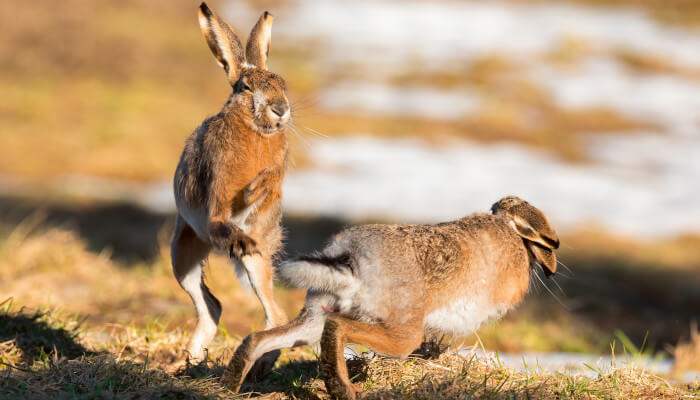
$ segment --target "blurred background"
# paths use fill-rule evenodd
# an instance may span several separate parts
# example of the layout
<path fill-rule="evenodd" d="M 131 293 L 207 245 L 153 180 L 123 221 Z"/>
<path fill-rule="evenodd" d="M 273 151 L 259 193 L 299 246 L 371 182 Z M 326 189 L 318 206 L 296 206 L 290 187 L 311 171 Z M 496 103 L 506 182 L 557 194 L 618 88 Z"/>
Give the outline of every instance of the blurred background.
<path fill-rule="evenodd" d="M 286 78 L 296 124 L 290 129 L 291 159 L 284 195 L 287 256 L 321 248 L 329 236 L 348 224 L 364 222 L 437 222 L 488 209 L 500 197 L 511 194 L 525 198 L 545 212 L 562 237 L 561 260 L 569 267 L 553 280 L 536 282 L 522 307 L 479 331 L 485 347 L 502 351 L 556 351 L 609 354 L 612 340 L 625 341 L 679 356 L 677 344 L 687 345 L 693 321 L 700 318 L 700 2 L 692 0 L 442 1 L 210 1 L 244 40 L 262 10 L 275 14 L 269 69 Z M 168 245 L 175 215 L 170 182 L 186 136 L 206 117 L 219 111 L 231 90 L 200 34 L 196 16 L 198 1 L 0 1 L 0 302 L 10 298 L 19 306 L 56 308 L 83 316 L 88 327 L 98 330 L 113 324 L 187 329 L 193 325 L 194 309 L 171 275 Z M 227 260 L 212 255 L 207 272 L 214 292 L 224 303 L 221 331 L 240 336 L 265 325 L 258 301 L 241 289 Z M 304 293 L 278 287 L 278 296 L 290 316 L 298 313 Z"/>

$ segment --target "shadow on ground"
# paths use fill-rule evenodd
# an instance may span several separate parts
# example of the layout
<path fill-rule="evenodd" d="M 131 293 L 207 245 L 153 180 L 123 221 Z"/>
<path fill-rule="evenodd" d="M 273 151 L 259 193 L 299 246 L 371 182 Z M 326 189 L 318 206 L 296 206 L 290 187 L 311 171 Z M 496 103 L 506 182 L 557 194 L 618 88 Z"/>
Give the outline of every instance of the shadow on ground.
<path fill-rule="evenodd" d="M 284 392 L 292 398 L 311 400 L 316 400 L 320 397 L 305 385 L 312 380 L 320 377 L 320 373 L 317 361 L 305 360 L 288 363 L 276 368 L 269 374 L 258 381 L 252 381 L 249 377 L 241 388 L 240 393 L 261 394 Z"/>
<path fill-rule="evenodd" d="M 664 268 L 650 264 L 633 264 L 627 259 L 620 257 L 600 256 L 593 254 L 579 254 L 569 251 L 562 256 L 575 273 L 574 278 L 559 280 L 566 295 L 562 295 L 553 285 L 549 285 L 555 293 L 562 297 L 570 312 L 593 323 L 599 330 L 611 332 L 619 328 L 639 347 L 648 335 L 646 347 L 651 349 L 664 350 L 673 345 L 677 344 L 679 339 L 688 339 L 690 322 L 700 320 L 700 275 L 697 268 L 688 268 L 684 270 Z M 552 298 L 548 292 L 541 290 L 539 297 L 552 303 Z M 552 306 L 562 308 L 557 304 Z"/>
<path fill-rule="evenodd" d="M 0 371 L 0 398 L 124 398 L 157 399 L 167 398 L 188 399 L 241 397 L 222 387 L 219 382 L 224 371 L 225 359 L 207 360 L 197 364 L 188 364 L 172 374 L 165 372 L 162 364 L 148 357 L 144 360 L 129 358 L 116 359 L 112 354 L 88 350 L 76 341 L 75 328 L 52 327 L 43 320 L 47 315 L 38 312 L 26 313 L 23 309 L 11 313 L 0 310 L 0 343 L 13 341 L 21 351 L 21 361 L 6 360 L 2 362 L 7 368 Z M 242 393 L 259 394 L 286 393 L 290 398 L 309 399 L 319 399 L 316 388 L 306 384 L 320 376 L 317 361 L 305 360 L 286 364 L 277 368 L 258 382 L 249 382 L 244 385 Z"/>
<path fill-rule="evenodd" d="M 92 355 L 97 354 L 84 347 L 76 341 L 77 333 L 61 328 L 52 327 L 45 320 L 46 314 L 42 311 L 36 311 L 28 314 L 21 311 L 16 312 L 0 311 L 0 344 L 11 341 L 21 351 L 21 363 L 29 367 L 36 361 L 51 354 L 57 357 L 75 358 L 85 355 Z"/>
<path fill-rule="evenodd" d="M 110 354 L 72 359 L 61 359 L 35 371 L 8 370 L 0 381 L 0 398 L 33 398 L 40 399 L 63 398 L 86 398 L 175 399 L 192 399 L 215 398 L 220 388 L 215 382 L 217 378 L 195 380 L 189 379 L 180 379 L 147 365 L 126 360 L 115 360 Z"/>
<path fill-rule="evenodd" d="M 131 205 L 117 204 L 77 204 L 59 203 L 23 198 L 0 197 L 0 227 L 7 231 L 26 220 L 35 217 L 42 218 L 37 229 L 53 227 L 61 227 L 73 230 L 87 243 L 89 249 L 98 253 L 107 249 L 114 260 L 125 266 L 132 265 L 137 262 L 149 262 L 159 256 L 160 246 L 169 242 L 172 232 L 175 215 L 154 213 Z M 340 231 L 347 223 L 341 220 L 332 218 L 294 217 L 284 217 L 283 224 L 286 234 L 284 251 L 287 256 L 293 256 L 319 249 L 327 242 L 331 235 Z"/>

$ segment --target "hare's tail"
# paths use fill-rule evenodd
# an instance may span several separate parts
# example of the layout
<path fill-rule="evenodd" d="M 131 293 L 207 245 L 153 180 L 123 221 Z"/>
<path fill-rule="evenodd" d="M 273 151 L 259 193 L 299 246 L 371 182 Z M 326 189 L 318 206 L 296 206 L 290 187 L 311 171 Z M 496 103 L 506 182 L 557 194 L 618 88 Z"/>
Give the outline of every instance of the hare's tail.
<path fill-rule="evenodd" d="M 278 269 L 278 276 L 284 281 L 293 287 L 309 289 L 330 293 L 334 293 L 351 287 L 357 284 L 358 280 L 355 274 L 355 269 L 352 260 L 349 255 L 347 253 L 337 256 L 329 256 L 322 254 L 301 257 L 294 261 L 283 262 Z"/>

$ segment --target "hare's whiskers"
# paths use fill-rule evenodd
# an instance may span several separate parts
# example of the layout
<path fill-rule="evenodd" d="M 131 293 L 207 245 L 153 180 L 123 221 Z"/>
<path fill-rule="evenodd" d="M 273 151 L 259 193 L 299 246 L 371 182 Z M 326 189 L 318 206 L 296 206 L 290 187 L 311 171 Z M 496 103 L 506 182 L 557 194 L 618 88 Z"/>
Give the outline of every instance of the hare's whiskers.
<path fill-rule="evenodd" d="M 541 293 L 539 291 L 539 286 L 538 288 L 537 283 L 532 275 L 537 273 L 536 271 L 532 271 L 530 274 L 529 279 L 529 287 L 534 289 L 535 293 L 537 294 Z"/>
<path fill-rule="evenodd" d="M 561 287 L 557 281 L 556 281 L 554 276 L 552 276 L 550 280 L 556 285 L 564 296 L 566 296 L 566 294 L 562 287 Z"/>
<path fill-rule="evenodd" d="M 569 309 L 555 294 L 545 283 L 539 275 L 535 272 L 534 274 L 535 276 L 540 282 L 544 287 L 552 296 L 565 310 L 569 311 Z"/>
<path fill-rule="evenodd" d="M 289 127 L 296 137 L 300 139 L 300 141 L 308 148 L 312 147 L 311 146 L 311 142 L 306 138 L 296 129 L 296 125 L 290 123 Z"/>
<path fill-rule="evenodd" d="M 311 132 L 315 134 L 320 137 L 324 138 L 328 138 L 329 136 L 323 133 L 309 127 L 306 127 L 304 128 Z"/>
<path fill-rule="evenodd" d="M 557 260 L 558 264 L 565 268 L 568 272 L 572 274 L 572 277 L 576 276 L 575 275 L 575 273 L 565 264 L 559 260 Z"/>

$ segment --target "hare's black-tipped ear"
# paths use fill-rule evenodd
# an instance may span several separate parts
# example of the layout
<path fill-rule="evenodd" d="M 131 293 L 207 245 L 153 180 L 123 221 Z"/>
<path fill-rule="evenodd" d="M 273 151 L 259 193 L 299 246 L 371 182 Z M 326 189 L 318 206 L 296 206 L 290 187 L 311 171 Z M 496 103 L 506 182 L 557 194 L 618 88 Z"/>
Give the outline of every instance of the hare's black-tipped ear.
<path fill-rule="evenodd" d="M 267 69 L 267 60 L 271 39 L 271 29 L 274 18 L 271 14 L 265 11 L 261 16 L 252 30 L 246 46 L 246 61 L 250 64 L 262 69 Z"/>
<path fill-rule="evenodd" d="M 209 8 L 203 1 L 199 7 L 198 16 L 200 28 L 206 40 L 208 45 L 220 66 L 225 70 L 229 81 L 232 85 L 236 83 L 240 75 L 242 65 L 245 61 L 242 44 L 232 28 Z"/>
<path fill-rule="evenodd" d="M 558 248 L 560 243 L 556 233 L 550 224 L 546 216 L 538 209 L 527 202 L 514 196 L 508 196 L 503 198 L 494 204 L 491 209 L 493 214 L 501 216 L 506 219 L 508 223 L 524 241 L 530 255 L 543 268 L 545 273 L 548 277 L 556 273 L 557 261 L 553 250 Z"/>
<path fill-rule="evenodd" d="M 557 265 L 556 255 L 554 253 L 551 249 L 543 247 L 536 243 L 528 243 L 527 245 L 529 250 L 534 258 L 537 262 L 543 269 L 546 276 L 550 277 L 556 273 Z"/>

